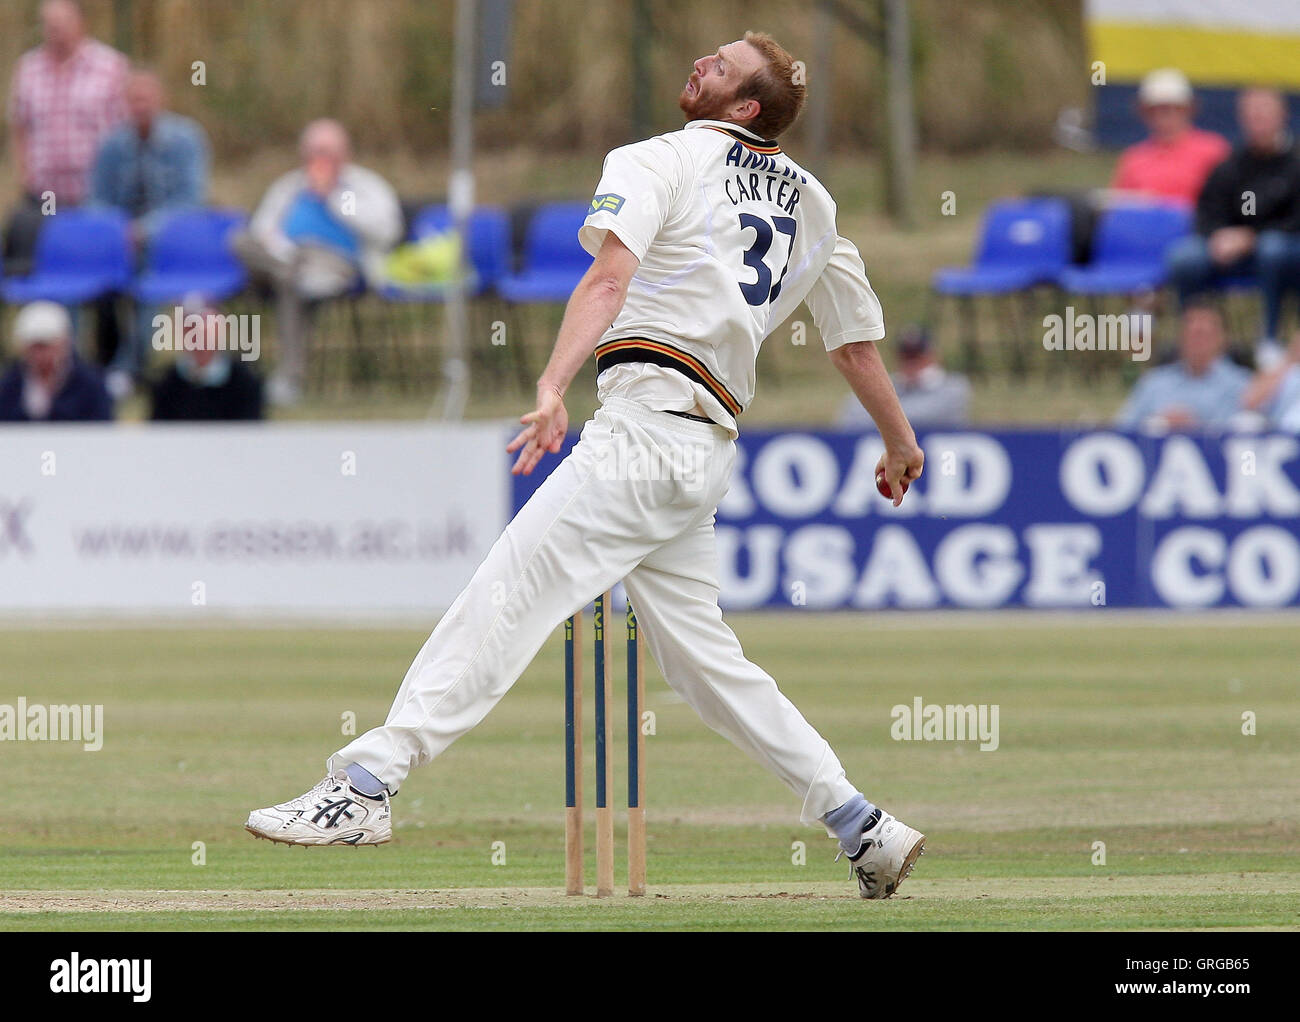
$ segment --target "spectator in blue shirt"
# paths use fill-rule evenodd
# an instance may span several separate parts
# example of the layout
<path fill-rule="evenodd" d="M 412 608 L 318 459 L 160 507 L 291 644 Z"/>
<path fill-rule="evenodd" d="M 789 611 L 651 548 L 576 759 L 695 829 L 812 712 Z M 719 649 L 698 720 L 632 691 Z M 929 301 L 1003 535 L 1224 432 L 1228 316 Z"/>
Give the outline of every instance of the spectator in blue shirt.
<path fill-rule="evenodd" d="M 1208 301 L 1197 299 L 1188 302 L 1180 321 L 1179 359 L 1175 362 L 1150 369 L 1141 377 L 1118 416 L 1117 425 L 1129 429 L 1178 430 L 1227 428 L 1241 409 L 1243 394 L 1250 379 L 1248 371 L 1229 360 L 1225 354 L 1226 332 L 1221 309 Z"/>
<path fill-rule="evenodd" d="M 164 86 L 156 74 L 146 70 L 132 71 L 125 90 L 130 119 L 109 133 L 101 145 L 92 171 L 91 192 L 94 201 L 119 208 L 130 217 L 133 239 L 139 244 L 147 244 L 162 221 L 171 213 L 204 203 L 207 195 L 210 157 L 206 136 L 197 121 L 165 110 Z"/>
<path fill-rule="evenodd" d="M 910 325 L 901 330 L 893 347 L 898 356 L 898 369 L 890 377 L 909 422 L 916 428 L 951 427 L 965 426 L 968 422 L 971 391 L 969 381 L 963 375 L 945 370 L 934 352 L 929 333 L 922 327 Z M 874 430 L 876 425 L 855 395 L 849 393 L 840 409 L 839 424 L 842 428 Z"/>
<path fill-rule="evenodd" d="M 174 212 L 203 204 L 207 196 L 210 160 L 207 139 L 197 121 L 166 111 L 163 84 L 153 71 L 134 70 L 125 85 L 129 119 L 108 134 L 101 145 L 92 170 L 90 189 L 92 202 L 118 207 L 130 218 L 131 239 L 138 257 L 142 260 L 159 226 Z M 133 332 L 120 340 L 109 367 L 109 386 L 119 398 L 130 391 L 133 379 L 143 372 L 153 308 L 138 307 Z"/>
<path fill-rule="evenodd" d="M 112 403 L 99 371 L 77 359 L 72 348 L 72 324 L 67 310 L 57 303 L 38 301 L 22 307 L 14 322 L 13 339 L 19 359 L 0 377 L 0 422 L 106 421 L 112 419 Z"/>

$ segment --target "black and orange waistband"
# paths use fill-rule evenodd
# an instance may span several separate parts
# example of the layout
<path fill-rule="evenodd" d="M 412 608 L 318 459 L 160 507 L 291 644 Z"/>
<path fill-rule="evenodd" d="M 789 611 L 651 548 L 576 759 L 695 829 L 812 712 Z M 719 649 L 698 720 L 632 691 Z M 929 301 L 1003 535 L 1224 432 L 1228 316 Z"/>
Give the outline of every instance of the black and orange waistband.
<path fill-rule="evenodd" d="M 738 417 L 743 409 L 740 403 L 701 361 L 688 353 L 659 341 L 636 337 L 611 340 L 598 346 L 595 351 L 598 373 L 617 364 L 641 362 L 653 364 L 673 369 L 707 389 L 733 417 Z"/>

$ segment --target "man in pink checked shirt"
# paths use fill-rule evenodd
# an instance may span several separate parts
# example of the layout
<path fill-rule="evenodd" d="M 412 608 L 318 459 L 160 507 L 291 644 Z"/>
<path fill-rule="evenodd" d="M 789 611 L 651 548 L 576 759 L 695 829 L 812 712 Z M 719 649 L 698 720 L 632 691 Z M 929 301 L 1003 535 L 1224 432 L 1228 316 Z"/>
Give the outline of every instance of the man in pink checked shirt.
<path fill-rule="evenodd" d="M 83 12 L 76 0 L 45 0 L 40 9 L 44 43 L 22 55 L 14 71 L 8 102 L 10 142 L 24 197 L 5 236 L 10 239 L 6 256 L 21 273 L 22 263 L 30 259 L 41 216 L 81 202 L 88 194 L 89 174 L 101 141 L 111 128 L 127 117 L 124 91 L 128 70 L 127 58 L 109 46 L 86 36 Z"/>

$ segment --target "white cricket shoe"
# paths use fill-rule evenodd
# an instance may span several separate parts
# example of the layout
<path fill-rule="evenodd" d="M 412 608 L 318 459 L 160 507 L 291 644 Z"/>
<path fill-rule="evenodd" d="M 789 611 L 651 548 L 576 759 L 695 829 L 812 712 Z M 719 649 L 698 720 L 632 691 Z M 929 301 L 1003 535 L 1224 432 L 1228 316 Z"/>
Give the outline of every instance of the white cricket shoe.
<path fill-rule="evenodd" d="M 849 858 L 853 872 L 857 878 L 860 896 L 864 899 L 885 899 L 893 895 L 912 870 L 917 860 L 924 850 L 925 835 L 905 825 L 881 809 L 878 821 L 863 834 L 863 844 L 857 855 Z"/>
<path fill-rule="evenodd" d="M 387 792 L 375 797 L 365 795 L 351 786 L 345 772 L 340 769 L 327 776 L 308 792 L 288 802 L 251 812 L 244 827 L 255 836 L 277 842 L 300 845 L 363 844 L 382 844 L 391 840 L 391 813 Z"/>

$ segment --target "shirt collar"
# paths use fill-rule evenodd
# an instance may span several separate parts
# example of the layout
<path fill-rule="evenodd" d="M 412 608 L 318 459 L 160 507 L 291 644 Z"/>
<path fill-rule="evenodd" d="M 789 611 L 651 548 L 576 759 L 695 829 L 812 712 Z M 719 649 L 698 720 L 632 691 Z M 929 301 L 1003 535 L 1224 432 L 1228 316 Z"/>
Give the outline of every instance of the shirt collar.
<path fill-rule="evenodd" d="M 760 151 L 769 151 L 773 153 L 780 153 L 780 147 L 778 142 L 764 139 L 749 129 L 731 122 L 707 119 L 691 120 L 685 124 L 685 129 L 704 128 L 722 131 L 740 141 L 755 147 L 760 147 Z"/>
<path fill-rule="evenodd" d="M 1191 381 L 1200 380 L 1209 380 L 1224 373 L 1234 363 L 1225 355 L 1221 355 L 1209 364 L 1201 375 L 1193 374 L 1185 361 L 1180 358 L 1177 364 L 1184 378 Z"/>
<path fill-rule="evenodd" d="M 47 65 L 55 69 L 69 68 L 81 62 L 86 54 L 89 39 L 83 37 L 77 45 L 72 54 L 63 61 L 57 61 L 47 44 L 42 43 L 40 50 Z"/>
<path fill-rule="evenodd" d="M 752 140 L 775 145 L 749 129 L 732 122 L 707 119 L 699 119 L 690 121 L 685 124 L 686 129 L 705 127 L 715 127 L 741 134 Z"/>
<path fill-rule="evenodd" d="M 707 119 L 698 119 L 690 121 L 685 124 L 685 129 L 691 129 L 703 127 L 717 127 L 745 134 L 748 137 L 757 141 L 767 141 L 747 128 L 731 122 Z"/>

